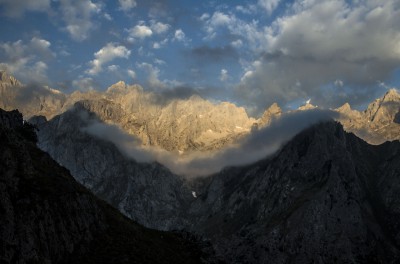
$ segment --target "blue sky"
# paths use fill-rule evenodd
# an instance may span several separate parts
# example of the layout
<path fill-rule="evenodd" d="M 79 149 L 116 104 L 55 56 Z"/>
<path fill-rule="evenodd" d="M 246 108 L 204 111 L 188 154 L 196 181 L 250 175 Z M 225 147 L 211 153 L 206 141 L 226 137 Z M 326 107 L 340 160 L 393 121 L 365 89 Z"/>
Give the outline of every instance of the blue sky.
<path fill-rule="evenodd" d="M 0 68 L 7 70 L 26 83 L 34 82 L 50 86 L 67 93 L 76 90 L 103 89 L 120 80 L 133 84 L 138 83 L 146 89 L 171 96 L 182 97 L 197 93 L 207 98 L 234 102 L 247 107 L 250 112 L 259 112 L 274 102 L 290 108 L 311 98 L 312 103 L 325 107 L 336 107 L 348 101 L 356 107 L 361 107 L 390 88 L 400 86 L 400 2 L 396 0 L 321 1 L 305 0 L 254 0 L 250 1 L 140 0 L 99 1 L 91 0 L 0 0 Z"/>

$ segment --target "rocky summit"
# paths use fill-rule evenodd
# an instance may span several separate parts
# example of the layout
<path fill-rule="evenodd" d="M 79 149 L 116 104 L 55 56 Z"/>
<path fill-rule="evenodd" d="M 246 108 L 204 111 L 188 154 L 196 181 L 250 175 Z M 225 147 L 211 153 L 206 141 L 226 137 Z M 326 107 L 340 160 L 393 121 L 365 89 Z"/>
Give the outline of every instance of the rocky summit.
<path fill-rule="evenodd" d="M 127 133 L 138 138 L 143 146 L 155 146 L 165 150 L 184 154 L 196 151 L 215 151 L 236 143 L 251 133 L 252 129 L 262 128 L 270 125 L 272 121 L 279 118 L 283 112 L 281 108 L 275 103 L 266 110 L 260 118 L 256 119 L 248 116 L 244 108 L 225 102 L 216 104 L 195 95 L 185 98 L 166 99 L 161 95 L 151 92 L 146 92 L 140 85 L 128 85 L 121 81 L 109 87 L 105 92 L 91 91 L 84 92 L 76 91 L 70 94 L 66 94 L 54 89 L 33 84 L 23 85 L 13 77 L 1 71 L 0 86 L 0 108 L 7 110 L 19 109 L 27 119 L 33 116 L 44 116 L 47 120 L 65 112 L 78 102 L 89 111 L 94 113 L 104 122 L 117 125 Z M 371 144 L 378 144 L 388 141 L 400 139 L 400 94 L 392 88 L 384 96 L 371 103 L 365 111 L 352 110 L 350 105 L 346 104 L 333 110 L 341 114 L 337 121 L 342 123 L 346 131 L 352 132 Z M 309 110 L 317 107 L 308 102 L 297 110 Z"/>

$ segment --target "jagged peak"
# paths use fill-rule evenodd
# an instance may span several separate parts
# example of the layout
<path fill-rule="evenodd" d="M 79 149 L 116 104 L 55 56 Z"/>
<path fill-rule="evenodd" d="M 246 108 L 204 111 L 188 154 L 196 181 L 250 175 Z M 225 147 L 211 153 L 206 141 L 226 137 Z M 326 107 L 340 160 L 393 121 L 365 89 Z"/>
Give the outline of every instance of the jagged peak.
<path fill-rule="evenodd" d="M 189 99 L 191 101 L 204 101 L 204 100 L 201 96 L 197 94 L 194 94 L 190 96 Z"/>
<path fill-rule="evenodd" d="M 279 105 L 275 102 L 268 108 L 267 108 L 265 112 L 264 111 L 264 115 L 267 111 L 268 112 L 272 114 L 278 114 L 282 113 L 282 110 Z"/>
<path fill-rule="evenodd" d="M 117 82 L 109 87 L 106 91 L 106 93 L 127 93 L 134 90 L 134 91 L 143 92 L 143 88 L 139 85 L 129 85 L 124 82 L 124 81 L 121 80 Z"/>
<path fill-rule="evenodd" d="M 400 95 L 396 89 L 392 88 L 393 89 L 389 89 L 382 98 L 382 101 L 386 101 L 384 102 L 391 101 L 399 101 L 400 99 Z"/>
<path fill-rule="evenodd" d="M 312 104 L 308 101 L 307 100 L 306 104 L 299 107 L 298 110 L 302 111 L 307 110 L 314 109 L 318 107 Z"/>
<path fill-rule="evenodd" d="M 10 75 L 5 71 L 3 70 L 4 71 L 0 71 L 0 81 L 4 83 L 7 83 L 13 85 L 19 85 L 20 87 L 21 83 L 21 82 L 17 80 L 14 76 Z"/>
<path fill-rule="evenodd" d="M 335 109 L 335 110 L 339 112 L 343 112 L 352 111 L 352 109 L 349 103 L 347 102 L 345 103 L 341 106 Z"/>

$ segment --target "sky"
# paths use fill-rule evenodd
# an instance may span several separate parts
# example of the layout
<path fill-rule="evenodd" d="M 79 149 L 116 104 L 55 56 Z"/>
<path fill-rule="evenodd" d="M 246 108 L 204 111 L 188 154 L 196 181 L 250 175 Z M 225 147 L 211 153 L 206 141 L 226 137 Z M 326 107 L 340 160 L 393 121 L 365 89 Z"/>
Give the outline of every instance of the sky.
<path fill-rule="evenodd" d="M 196 94 L 217 101 L 229 101 L 245 107 L 251 115 L 259 113 L 274 102 L 290 109 L 310 99 L 312 104 L 327 108 L 337 107 L 348 101 L 354 108 L 361 108 L 390 88 L 398 88 L 400 84 L 400 0 L 250 0 L 246 1 L 152 0 L 34 0 L 0 0 L 0 70 L 6 70 L 25 83 L 34 83 L 49 86 L 67 93 L 74 91 L 103 90 L 120 80 L 130 84 L 140 84 L 147 90 L 175 96 L 179 98 Z"/>

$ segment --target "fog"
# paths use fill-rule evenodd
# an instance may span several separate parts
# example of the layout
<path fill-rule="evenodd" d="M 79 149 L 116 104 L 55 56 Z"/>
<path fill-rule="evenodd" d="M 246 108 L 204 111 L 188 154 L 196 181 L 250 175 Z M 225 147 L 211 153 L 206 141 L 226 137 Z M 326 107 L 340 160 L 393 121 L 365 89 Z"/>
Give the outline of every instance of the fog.
<path fill-rule="evenodd" d="M 313 109 L 308 111 L 298 111 L 289 113 L 282 115 L 279 119 L 273 120 L 269 126 L 261 129 L 252 131 L 249 135 L 233 146 L 227 147 L 221 150 L 212 152 L 193 152 L 182 155 L 175 153 L 166 151 L 157 147 L 146 147 L 142 146 L 140 140 L 124 132 L 116 126 L 102 123 L 98 121 L 91 120 L 87 126 L 81 129 L 85 132 L 98 138 L 114 143 L 117 148 L 126 156 L 140 162 L 158 162 L 170 169 L 173 173 L 188 177 L 196 177 L 209 175 L 218 172 L 225 167 L 247 165 L 258 161 L 276 152 L 281 146 L 307 127 L 320 122 L 331 120 L 338 117 L 338 113 L 332 111 L 326 110 Z"/>

